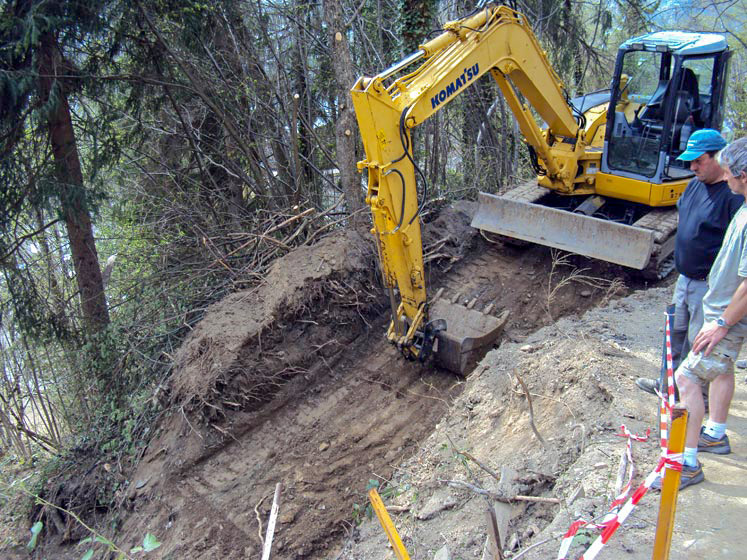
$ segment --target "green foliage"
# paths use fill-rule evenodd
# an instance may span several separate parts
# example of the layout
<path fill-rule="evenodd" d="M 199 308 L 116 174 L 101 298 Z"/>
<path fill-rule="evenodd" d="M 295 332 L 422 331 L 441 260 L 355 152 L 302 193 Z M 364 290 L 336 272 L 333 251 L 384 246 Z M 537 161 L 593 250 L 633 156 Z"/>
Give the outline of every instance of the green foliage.
<path fill-rule="evenodd" d="M 580 528 L 574 537 L 572 541 L 572 545 L 578 545 L 583 547 L 587 547 L 595 541 L 596 536 L 590 529 L 584 528 Z"/>
<path fill-rule="evenodd" d="M 403 46 L 403 50 L 402 54 L 405 56 L 417 50 L 418 46 L 424 43 L 429 39 L 428 35 L 431 30 L 437 30 L 439 27 L 435 20 L 435 16 L 437 4 L 434 0 L 399 0 L 399 4 L 400 26 Z"/>
<path fill-rule="evenodd" d="M 410 489 L 409 483 L 402 486 L 395 486 L 391 484 L 381 485 L 380 481 L 376 479 L 369 479 L 365 490 L 366 494 L 365 498 L 365 506 L 358 503 L 353 503 L 352 512 L 353 523 L 358 526 L 363 522 L 364 518 L 369 520 L 373 519 L 374 511 L 367 495 L 371 489 L 376 489 L 383 501 L 395 498 Z"/>
<path fill-rule="evenodd" d="M 78 546 L 91 543 L 95 545 L 97 543 L 104 545 L 109 553 L 117 553 L 116 560 L 127 559 L 127 554 L 123 551 L 111 540 L 100 535 L 96 535 L 80 540 Z M 146 554 L 155 550 L 162 545 L 153 534 L 147 533 L 143 540 L 142 545 L 134 547 L 130 549 L 130 554 L 135 554 L 142 553 Z M 89 548 L 80 560 L 88 560 L 94 556 L 95 548 Z"/>
<path fill-rule="evenodd" d="M 148 533 L 144 538 L 142 546 L 138 546 L 131 549 L 130 553 L 135 553 L 143 551 L 147 553 L 157 549 L 162 545 L 152 533 Z"/>

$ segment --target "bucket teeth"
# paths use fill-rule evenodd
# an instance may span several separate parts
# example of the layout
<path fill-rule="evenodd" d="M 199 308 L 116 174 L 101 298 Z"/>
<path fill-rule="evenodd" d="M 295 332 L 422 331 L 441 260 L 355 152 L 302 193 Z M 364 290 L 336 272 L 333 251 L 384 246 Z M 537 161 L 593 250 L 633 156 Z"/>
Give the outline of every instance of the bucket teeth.
<path fill-rule="evenodd" d="M 443 367 L 461 375 L 467 374 L 472 368 L 476 362 L 480 360 L 502 333 L 508 319 L 507 310 L 498 317 L 472 309 L 478 299 L 475 298 L 466 306 L 441 299 L 432 303 L 429 316 L 431 321 L 442 319 L 446 324 L 446 329 L 441 331 L 437 334 L 438 346 L 436 353 L 436 361 Z M 460 294 L 456 299 L 461 299 Z"/>

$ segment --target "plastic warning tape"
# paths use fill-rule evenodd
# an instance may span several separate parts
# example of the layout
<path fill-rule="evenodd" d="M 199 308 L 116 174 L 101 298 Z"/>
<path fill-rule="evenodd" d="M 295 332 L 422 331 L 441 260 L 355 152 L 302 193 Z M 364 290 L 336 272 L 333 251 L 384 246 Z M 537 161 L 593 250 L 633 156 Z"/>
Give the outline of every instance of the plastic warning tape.
<path fill-rule="evenodd" d="M 627 476 L 627 480 L 618 494 L 611 504 L 609 510 L 600 523 L 592 523 L 581 518 L 573 522 L 568 530 L 564 535 L 557 556 L 557 560 L 564 560 L 567 556 L 569 550 L 573 540 L 577 533 L 581 528 L 585 528 L 603 530 L 611 523 L 617 520 L 618 516 L 618 510 L 623 503 L 627 500 L 632 486 L 632 482 L 635 472 L 635 466 L 632 454 L 632 440 L 644 442 L 648 440 L 650 433 L 649 429 L 644 436 L 631 433 L 625 425 L 621 425 L 620 432 L 617 436 L 626 438 L 626 446 L 625 453 L 628 460 Z"/>
<path fill-rule="evenodd" d="M 619 527 L 627 518 L 659 476 L 663 468 L 682 471 L 682 454 L 668 454 L 668 427 L 675 401 L 674 386 L 674 374 L 671 339 L 671 314 L 666 312 L 665 333 L 665 347 L 667 375 L 667 386 L 666 397 L 657 390 L 660 401 L 660 422 L 661 458 L 655 469 L 650 473 L 629 499 L 627 497 L 630 491 L 634 468 L 632 460 L 632 441 L 647 441 L 650 431 L 648 429 L 645 436 L 640 436 L 630 433 L 625 426 L 621 426 L 621 432 L 618 436 L 627 438 L 626 452 L 629 463 L 629 474 L 628 481 L 611 504 L 608 512 L 600 523 L 596 524 L 580 519 L 574 522 L 563 537 L 558 555 L 556 560 L 565 560 L 575 535 L 583 527 L 601 530 L 601 534 L 578 560 L 590 560 L 594 559 Z"/>
<path fill-rule="evenodd" d="M 660 422 L 661 444 L 662 454 L 665 455 L 668 447 L 668 427 L 671 410 L 675 403 L 674 386 L 674 377 L 671 338 L 671 330 L 670 313 L 666 313 L 665 330 L 666 363 L 667 371 L 667 398 L 657 391 L 660 398 Z"/>
<path fill-rule="evenodd" d="M 650 488 L 653 483 L 657 479 L 662 468 L 667 468 L 672 470 L 681 471 L 683 458 L 681 453 L 669 454 L 662 456 L 656 468 L 649 474 L 641 485 L 636 490 L 631 497 L 620 510 L 615 520 L 607 523 L 599 537 L 594 541 L 583 555 L 578 560 L 591 560 L 595 558 L 616 531 L 624 522 Z"/>
<path fill-rule="evenodd" d="M 568 530 L 563 536 L 557 558 L 557 560 L 565 560 L 573 540 L 579 530 L 591 523 L 581 518 L 573 522 Z"/>

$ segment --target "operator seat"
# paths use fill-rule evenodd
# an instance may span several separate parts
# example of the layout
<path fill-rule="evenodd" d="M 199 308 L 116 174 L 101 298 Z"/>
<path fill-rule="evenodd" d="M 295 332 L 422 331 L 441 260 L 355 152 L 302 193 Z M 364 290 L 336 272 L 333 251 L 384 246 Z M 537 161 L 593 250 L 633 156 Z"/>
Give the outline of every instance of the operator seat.
<path fill-rule="evenodd" d="M 691 114 L 697 123 L 699 119 L 699 115 L 701 108 L 697 77 L 691 68 L 683 68 L 681 83 L 676 91 L 675 100 L 675 109 L 674 122 L 681 125 Z"/>
<path fill-rule="evenodd" d="M 701 111 L 699 90 L 697 77 L 690 68 L 683 68 L 682 77 L 674 98 L 673 133 L 672 145 L 679 152 L 684 151 L 686 145 L 690 135 L 694 130 L 701 127 L 700 116 Z"/>

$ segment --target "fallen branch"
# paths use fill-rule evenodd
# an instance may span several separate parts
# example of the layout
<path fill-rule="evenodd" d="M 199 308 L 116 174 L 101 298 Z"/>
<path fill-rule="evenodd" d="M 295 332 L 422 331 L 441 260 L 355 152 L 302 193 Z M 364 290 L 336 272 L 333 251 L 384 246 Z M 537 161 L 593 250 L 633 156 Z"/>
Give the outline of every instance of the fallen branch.
<path fill-rule="evenodd" d="M 439 479 L 439 482 L 445 483 L 451 487 L 468 489 L 480 495 L 486 496 L 494 500 L 506 503 L 517 501 L 552 504 L 560 504 L 561 500 L 557 498 L 553 498 L 533 496 L 518 495 L 512 496 L 507 496 L 480 488 L 475 485 L 462 481 Z"/>
<path fill-rule="evenodd" d="M 477 464 L 478 466 L 486 472 L 498 482 L 502 483 L 501 476 L 486 465 L 484 464 L 469 453 L 465 451 L 460 450 L 454 443 L 448 434 L 445 435 L 449 441 L 455 452 L 463 456 Z"/>
<path fill-rule="evenodd" d="M 525 549 L 519 552 L 514 556 L 513 555 L 512 560 L 516 560 L 530 551 L 535 548 L 545 544 L 551 541 L 556 540 L 560 537 L 554 536 L 555 537 L 550 537 L 538 542 L 533 544 Z"/>
<path fill-rule="evenodd" d="M 514 371 L 514 375 L 521 385 L 523 389 L 528 403 L 529 413 L 529 420 L 532 430 L 537 438 L 541 443 L 546 448 L 546 443 L 536 427 L 534 420 L 533 406 L 531 398 L 530 393 L 525 383 L 521 377 Z"/>

